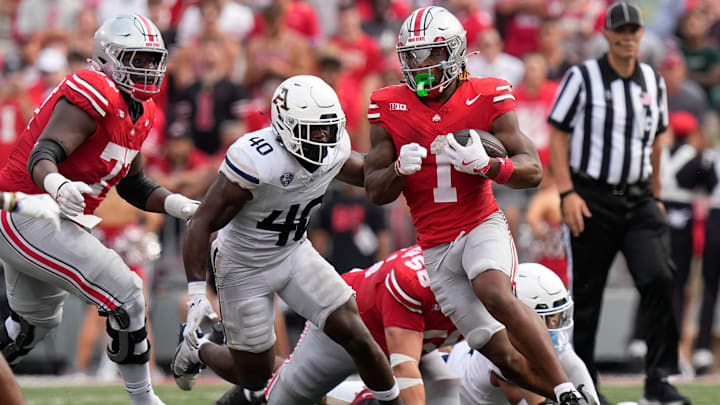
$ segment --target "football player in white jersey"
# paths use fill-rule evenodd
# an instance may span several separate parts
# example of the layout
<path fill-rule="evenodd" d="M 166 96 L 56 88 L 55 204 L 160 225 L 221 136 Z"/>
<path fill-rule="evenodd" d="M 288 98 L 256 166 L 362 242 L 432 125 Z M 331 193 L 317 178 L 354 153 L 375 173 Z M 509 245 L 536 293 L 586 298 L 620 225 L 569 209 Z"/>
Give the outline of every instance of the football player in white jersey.
<path fill-rule="evenodd" d="M 534 263 L 523 263 L 518 266 L 518 274 L 516 286 L 516 294 L 521 301 L 535 310 L 545 321 L 561 363 L 571 382 L 585 395 L 590 403 L 599 403 L 598 395 L 586 366 L 574 351 L 569 342 L 573 324 L 573 302 L 561 280 L 553 271 L 542 265 Z M 523 389 L 508 381 L 502 374 L 500 370 L 478 351 L 472 350 L 464 341 L 455 345 L 448 359 L 448 365 L 461 379 L 460 401 L 461 405 L 488 405 L 513 404 L 534 405 L 546 403 L 547 399 Z"/>
<path fill-rule="evenodd" d="M 328 262 L 323 259 L 305 237 L 310 213 L 319 206 L 330 182 L 335 178 L 359 186 L 364 184 L 363 155 L 351 151 L 349 137 L 344 129 L 345 117 L 336 94 L 328 84 L 313 75 L 293 76 L 281 83 L 274 93 L 271 107 L 272 126 L 242 136 L 229 148 L 218 175 L 190 224 L 184 242 L 183 252 L 189 292 L 187 323 L 172 362 L 176 382 L 181 389 L 190 390 L 203 363 L 227 380 L 254 391 L 262 390 L 273 372 L 274 358 L 273 299 L 275 292 L 296 311 L 345 348 L 352 357 L 365 383 L 382 403 L 399 404 L 399 391 L 386 357 L 363 323 L 358 313 L 353 291 Z M 217 317 L 205 296 L 206 265 L 209 259 L 215 272 L 222 321 L 227 337 L 227 347 L 209 343 L 202 335 L 198 327 Z M 210 234 L 219 229 L 216 244 L 210 250 Z"/>

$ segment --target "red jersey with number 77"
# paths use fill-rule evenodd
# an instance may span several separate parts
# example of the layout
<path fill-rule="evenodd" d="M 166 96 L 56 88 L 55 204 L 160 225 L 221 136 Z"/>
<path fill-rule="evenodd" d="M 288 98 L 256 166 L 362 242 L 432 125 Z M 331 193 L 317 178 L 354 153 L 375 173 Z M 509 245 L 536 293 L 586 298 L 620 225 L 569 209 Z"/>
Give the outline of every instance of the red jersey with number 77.
<path fill-rule="evenodd" d="M 425 249 L 454 240 L 461 231 L 468 232 L 499 208 L 492 193 L 490 179 L 456 171 L 452 166 L 444 149 L 446 142 L 445 135 L 462 129 L 480 129 L 488 132 L 493 120 L 501 114 L 514 110 L 516 105 L 510 83 L 499 78 L 483 78 L 472 78 L 461 83 L 447 102 L 441 105 L 428 100 L 428 106 L 405 85 L 390 86 L 377 90 L 372 94 L 367 116 L 371 124 L 383 127 L 391 135 L 397 154 L 403 145 L 415 142 L 428 150 L 428 156 L 423 160 L 421 170 L 406 177 L 403 192 L 409 206 L 417 234 L 418 243 Z"/>
<path fill-rule="evenodd" d="M 385 327 L 396 327 L 423 332 L 423 340 L 422 355 L 442 346 L 452 345 L 463 338 L 452 321 L 443 314 L 429 286 L 428 275 L 425 268 L 421 248 L 417 245 L 396 252 L 367 269 L 349 272 L 341 276 L 357 293 L 356 299 L 360 315 L 375 340 L 387 355 L 389 355 L 385 337 Z"/>
<path fill-rule="evenodd" d="M 45 191 L 34 184 L 27 169 L 28 158 L 37 140 L 49 121 L 56 103 L 63 98 L 92 117 L 96 124 L 96 131 L 92 134 L 58 166 L 59 172 L 70 180 L 86 182 L 94 192 L 85 195 L 85 214 L 91 214 L 102 201 L 111 187 L 118 183 L 127 173 L 131 163 L 138 153 L 152 126 L 155 113 L 155 105 L 152 100 L 142 103 L 143 113 L 135 123 L 131 120 L 127 105 L 122 95 L 111 79 L 101 72 L 90 70 L 79 70 L 63 79 L 38 109 L 18 140 L 7 164 L 0 172 L 0 190 L 9 191 L 19 191 L 29 194 L 39 194 Z"/>

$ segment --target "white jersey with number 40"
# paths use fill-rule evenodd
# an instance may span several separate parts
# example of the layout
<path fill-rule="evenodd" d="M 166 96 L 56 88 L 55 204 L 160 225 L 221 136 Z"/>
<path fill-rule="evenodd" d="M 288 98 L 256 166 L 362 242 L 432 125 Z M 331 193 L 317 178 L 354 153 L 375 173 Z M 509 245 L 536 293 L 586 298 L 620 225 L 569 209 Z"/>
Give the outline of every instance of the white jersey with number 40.
<path fill-rule="evenodd" d="M 219 170 L 231 181 L 252 193 L 253 199 L 247 202 L 239 212 L 218 234 L 218 244 L 225 260 L 231 260 L 242 267 L 261 268 L 278 263 L 288 256 L 306 237 L 306 232 L 311 212 L 318 208 L 330 183 L 340 171 L 351 154 L 349 136 L 345 133 L 337 147 L 329 148 L 327 159 L 331 164 L 321 166 L 313 173 L 309 172 L 286 150 L 271 127 L 246 134 L 231 145 Z"/>

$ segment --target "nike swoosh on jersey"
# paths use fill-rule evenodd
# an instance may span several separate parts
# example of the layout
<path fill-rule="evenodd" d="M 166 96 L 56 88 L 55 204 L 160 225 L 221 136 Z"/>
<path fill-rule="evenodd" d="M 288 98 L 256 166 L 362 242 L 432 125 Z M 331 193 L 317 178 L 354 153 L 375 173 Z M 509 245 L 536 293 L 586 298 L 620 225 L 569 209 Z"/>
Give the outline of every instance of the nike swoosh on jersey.
<path fill-rule="evenodd" d="M 466 105 L 468 105 L 468 106 L 474 103 L 481 95 L 482 94 L 477 94 L 474 98 L 470 99 L 466 99 Z"/>
<path fill-rule="evenodd" d="M 467 162 L 463 160 L 462 162 L 461 162 L 463 166 L 466 166 L 471 164 L 476 161 L 478 160 L 476 159 L 474 159 L 474 160 Z"/>

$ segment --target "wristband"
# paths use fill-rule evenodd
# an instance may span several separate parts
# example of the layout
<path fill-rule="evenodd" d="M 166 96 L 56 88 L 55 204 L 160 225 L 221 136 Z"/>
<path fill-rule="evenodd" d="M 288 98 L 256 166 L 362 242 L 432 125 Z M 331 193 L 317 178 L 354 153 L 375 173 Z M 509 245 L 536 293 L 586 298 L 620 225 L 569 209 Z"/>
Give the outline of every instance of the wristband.
<path fill-rule="evenodd" d="M 192 281 L 188 283 L 188 295 L 191 299 L 197 296 L 206 296 L 206 288 L 207 284 L 206 281 Z"/>
<path fill-rule="evenodd" d="M 514 170 L 514 166 L 512 160 L 508 158 L 496 158 L 499 164 L 499 171 L 495 178 L 493 179 L 496 183 L 501 184 L 505 184 L 510 178 Z"/>
<path fill-rule="evenodd" d="M 61 174 L 57 172 L 53 172 L 46 175 L 43 180 L 43 186 L 44 190 L 50 194 L 54 199 L 57 199 L 57 195 L 60 188 L 66 183 L 71 181 Z"/>
<path fill-rule="evenodd" d="M 382 402 L 389 401 L 393 400 L 399 397 L 400 390 L 396 382 L 394 386 L 387 390 L 381 391 L 377 391 L 370 389 L 369 390 L 373 395 L 376 399 Z"/>
<path fill-rule="evenodd" d="M 10 212 L 14 211 L 16 207 L 16 198 L 15 193 L 11 192 L 4 192 L 3 195 L 3 210 Z"/>
<path fill-rule="evenodd" d="M 396 176 L 399 177 L 403 177 L 405 176 L 401 174 L 399 170 L 399 160 L 396 160 L 393 165 L 393 168 Z"/>
<path fill-rule="evenodd" d="M 562 201 L 566 196 L 567 196 L 571 194 L 575 193 L 575 190 L 573 189 L 572 189 L 562 192 L 559 194 Z"/>
<path fill-rule="evenodd" d="M 163 206 L 166 214 L 170 215 L 179 219 L 187 220 L 192 216 L 187 213 L 182 210 L 187 207 L 192 205 L 194 201 L 188 198 L 181 194 L 178 193 L 168 194 L 164 201 Z"/>

